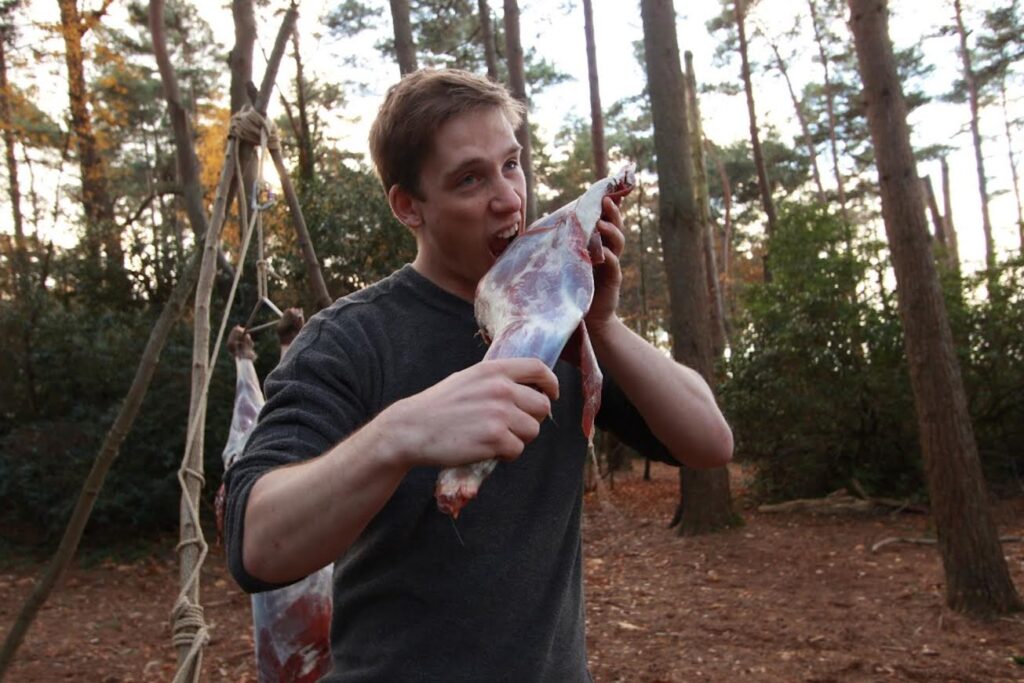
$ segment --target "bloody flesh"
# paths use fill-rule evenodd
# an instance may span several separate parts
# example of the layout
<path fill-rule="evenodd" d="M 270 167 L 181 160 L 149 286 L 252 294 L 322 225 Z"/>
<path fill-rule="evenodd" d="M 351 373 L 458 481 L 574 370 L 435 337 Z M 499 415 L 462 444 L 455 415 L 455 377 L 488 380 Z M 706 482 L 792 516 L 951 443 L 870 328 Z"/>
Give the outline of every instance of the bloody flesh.
<path fill-rule="evenodd" d="M 602 378 L 583 320 L 589 310 L 594 292 L 593 265 L 603 260 L 603 252 L 596 226 L 601 215 L 603 198 L 608 196 L 618 201 L 635 187 L 635 174 L 631 164 L 615 175 L 593 185 L 578 199 L 535 222 L 519 235 L 500 256 L 478 285 L 475 302 L 475 313 L 482 332 L 491 342 L 484 360 L 519 357 L 537 357 L 553 368 L 560 356 L 580 367 L 583 381 L 584 401 L 582 429 L 588 439 L 592 438 L 594 420 L 600 405 Z M 475 497 L 484 479 L 492 472 L 498 461 L 491 459 L 459 467 L 445 469 L 439 475 L 435 495 L 439 509 L 455 518 L 467 502 Z"/>

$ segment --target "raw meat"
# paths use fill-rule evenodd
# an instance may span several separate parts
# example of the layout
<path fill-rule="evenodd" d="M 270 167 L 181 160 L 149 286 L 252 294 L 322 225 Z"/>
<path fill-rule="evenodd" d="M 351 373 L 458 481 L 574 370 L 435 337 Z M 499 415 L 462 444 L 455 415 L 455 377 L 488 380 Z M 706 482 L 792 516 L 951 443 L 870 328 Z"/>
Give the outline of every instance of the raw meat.
<path fill-rule="evenodd" d="M 593 265 L 604 261 L 600 237 L 595 228 L 601 216 L 603 198 L 609 196 L 618 201 L 632 190 L 636 183 L 633 165 L 628 165 L 617 174 L 593 185 L 578 199 L 535 222 L 518 236 L 502 254 L 478 285 L 475 302 L 475 314 L 485 338 L 492 341 L 484 359 L 537 357 L 553 368 L 560 356 L 581 367 L 584 395 L 582 429 L 588 440 L 592 438 L 594 420 L 600 404 L 602 377 L 583 320 L 589 310 L 594 292 Z M 443 470 L 439 475 L 435 495 L 439 509 L 455 518 L 467 502 L 475 497 L 483 481 L 495 467 L 497 460 L 491 459 L 468 465 Z"/>

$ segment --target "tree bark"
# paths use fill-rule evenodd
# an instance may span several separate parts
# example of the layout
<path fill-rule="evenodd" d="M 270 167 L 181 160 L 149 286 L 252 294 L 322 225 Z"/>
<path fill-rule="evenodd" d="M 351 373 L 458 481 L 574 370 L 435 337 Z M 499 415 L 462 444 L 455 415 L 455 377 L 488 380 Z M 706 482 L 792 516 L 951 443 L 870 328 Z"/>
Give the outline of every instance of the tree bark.
<path fill-rule="evenodd" d="M 960 274 L 960 263 L 958 247 L 958 238 L 953 218 L 951 196 L 951 188 L 949 168 L 944 155 L 940 160 L 944 201 L 944 207 L 943 222 L 949 247 L 947 255 L 953 272 Z"/>
<path fill-rule="evenodd" d="M 528 113 L 529 103 L 526 91 L 524 57 L 520 33 L 519 9 L 517 0 L 504 0 L 504 23 L 506 43 L 506 56 L 508 67 L 510 92 L 527 107 L 520 126 L 516 131 L 516 138 L 522 148 L 521 163 L 526 179 L 527 193 L 526 221 L 529 226 L 535 219 L 537 212 L 534 176 L 532 165 L 532 147 Z"/>
<path fill-rule="evenodd" d="M 592 0 L 583 0 L 585 38 L 588 68 L 591 117 L 591 137 L 593 150 L 595 177 L 599 179 L 608 177 L 608 167 L 605 146 L 604 126 L 600 95 L 592 6 Z"/>
<path fill-rule="evenodd" d="M 650 341 L 649 332 L 650 315 L 649 311 L 647 289 L 647 271 L 646 262 L 647 258 L 646 235 L 646 223 L 644 219 L 644 204 L 645 192 L 643 183 L 638 183 L 637 192 L 637 210 L 639 283 L 640 306 L 641 310 L 638 331 L 641 337 L 646 341 Z"/>
<path fill-rule="evenodd" d="M 1000 79 L 1000 92 L 1004 126 L 1014 195 L 1016 203 L 1020 250 L 1024 255 L 1024 204 L 1021 197 L 1020 180 L 1013 136 L 1007 101 L 1006 82 L 1005 76 Z"/>
<path fill-rule="evenodd" d="M 413 38 L 410 14 L 410 8 L 408 0 L 390 0 L 390 4 L 394 33 L 396 53 L 401 76 L 403 76 L 417 70 L 416 46 Z"/>
<path fill-rule="evenodd" d="M 748 54 L 748 47 L 745 28 L 745 0 L 734 0 L 734 11 L 739 41 L 739 49 L 741 60 L 741 75 L 744 85 L 748 112 L 750 137 L 763 209 L 766 216 L 766 236 L 770 239 L 775 233 L 777 218 L 766 166 L 760 141 Z M 764 278 L 766 282 L 771 280 L 771 273 L 769 263 L 769 256 L 766 248 L 763 261 Z"/>
<path fill-rule="evenodd" d="M 231 113 L 237 113 L 246 104 L 250 104 L 247 88 L 252 81 L 253 52 L 256 38 L 256 25 L 253 0 L 232 0 L 232 9 L 235 37 L 235 42 L 228 59 L 231 74 L 230 93 Z"/>
<path fill-rule="evenodd" d="M 833 170 L 837 187 L 837 195 L 843 220 L 849 225 L 850 221 L 848 211 L 844 178 L 839 167 L 839 158 L 837 136 L 837 123 L 835 113 L 835 95 L 829 68 L 829 58 L 824 43 L 824 39 L 818 17 L 816 0 L 808 0 L 815 38 L 823 71 L 823 77 L 831 156 L 832 156 Z"/>
<path fill-rule="evenodd" d="M 701 231 L 691 172 L 687 118 L 686 86 L 680 66 L 680 58 L 675 28 L 675 13 L 672 0 L 641 0 L 641 9 L 659 188 L 659 226 L 668 281 L 673 358 L 697 370 L 714 387 L 714 379 Z M 680 503 L 680 533 L 688 535 L 706 532 L 730 525 L 734 519 L 729 492 L 728 474 L 725 468 L 701 471 L 681 467 L 681 487 L 686 493 Z"/>
<path fill-rule="evenodd" d="M 315 178 L 315 170 L 313 150 L 313 135 L 309 120 L 307 97 L 307 86 L 304 76 L 304 69 L 301 57 L 298 28 L 297 25 L 292 35 L 293 54 L 296 70 L 296 94 L 298 114 L 298 128 L 295 132 L 297 138 L 299 161 L 299 179 L 307 188 Z"/>
<path fill-rule="evenodd" d="M 708 297 L 713 359 L 722 358 L 728 339 L 725 316 L 719 284 L 719 270 L 716 263 L 715 250 L 714 224 L 711 219 L 706 160 L 704 152 L 702 123 L 692 52 L 686 51 L 684 55 L 687 98 L 688 128 L 690 137 L 689 146 L 692 162 L 693 178 L 701 232 L 703 236 L 703 250 Z"/>
<path fill-rule="evenodd" d="M 481 40 L 483 44 L 488 79 L 497 83 L 499 79 L 495 39 L 493 29 L 491 18 L 491 12 L 487 0 L 478 0 L 478 11 L 481 30 Z"/>
<path fill-rule="evenodd" d="M 723 283 L 722 290 L 723 298 L 726 302 L 731 302 L 730 284 L 733 278 L 732 269 L 731 247 L 732 239 L 732 193 L 730 180 L 720 157 L 715 151 L 715 145 L 709 140 L 705 140 L 706 150 L 711 150 L 722 187 L 724 222 L 722 240 L 722 269 Z M 734 310 L 730 303 L 730 311 Z"/>
<path fill-rule="evenodd" d="M 150 4 L 150 26 L 154 55 L 160 75 L 175 143 L 177 172 L 187 215 L 197 237 L 206 235 L 209 226 L 204 205 L 203 192 L 200 182 L 200 163 L 194 147 L 194 139 L 187 112 L 182 103 L 176 76 L 168 54 L 163 16 L 163 0 L 153 0 Z"/>
<path fill-rule="evenodd" d="M 819 201 L 824 205 L 827 201 L 818 164 L 817 152 L 809 128 L 807 120 L 800 102 L 793 87 L 786 64 L 776 43 L 772 40 L 768 40 L 771 49 L 775 57 L 777 67 L 784 79 L 798 121 L 800 126 L 801 132 L 810 163 Z"/>
<path fill-rule="evenodd" d="M 964 77 L 968 92 L 971 117 L 970 124 L 974 148 L 982 215 L 982 222 L 985 244 L 986 268 L 993 269 L 996 263 L 994 242 L 989 210 L 989 200 L 982 142 L 979 123 L 980 104 L 976 79 L 972 64 L 971 54 L 967 44 L 967 35 L 963 20 L 960 0 L 953 1 L 960 46 L 960 53 Z"/>
<path fill-rule="evenodd" d="M 922 177 L 922 187 L 924 195 L 925 205 L 931 216 L 936 244 L 943 249 L 947 249 L 948 245 L 943 218 L 939 209 L 931 180 L 929 176 Z"/>
<path fill-rule="evenodd" d="M 97 274 L 102 274 L 104 285 L 113 293 L 127 294 L 128 285 L 124 265 L 124 253 L 114 217 L 114 204 L 110 193 L 107 165 L 94 133 L 85 78 L 82 38 L 91 26 L 79 15 L 76 0 L 58 0 L 65 51 L 65 62 L 68 73 L 68 94 L 70 106 L 71 126 L 76 142 L 81 179 L 82 201 L 86 219 L 86 240 L 87 258 Z"/>
<path fill-rule="evenodd" d="M 886 0 L 848 0 L 853 34 L 878 170 L 883 216 L 897 281 L 897 294 L 931 504 L 946 578 L 946 603 L 954 610 L 984 617 L 1024 608 L 1011 580 L 990 509 L 960 373 L 937 273 L 928 245 L 927 222 L 907 124 L 907 114 L 888 31 L 888 10 Z"/>
<path fill-rule="evenodd" d="M 7 73 L 6 52 L 10 36 L 10 25 L 6 23 L 0 30 L 0 127 L 2 127 L 5 150 L 5 160 L 8 173 L 8 194 L 11 205 L 12 223 L 14 234 L 14 253 L 11 259 L 13 282 L 20 298 L 25 295 L 29 287 L 28 276 L 29 261 L 28 256 L 28 249 L 24 233 L 15 138 L 10 105 L 10 89 Z"/>
<path fill-rule="evenodd" d="M 232 0 L 232 10 L 235 34 L 235 44 L 229 55 L 229 65 L 231 73 L 230 93 L 231 97 L 231 114 L 238 114 L 245 105 L 256 106 L 250 96 L 250 90 L 254 88 L 253 81 L 253 54 L 257 32 L 253 0 Z M 251 192 L 255 181 L 256 170 L 250 146 L 242 146 L 239 151 L 239 160 L 243 175 L 241 186 L 246 194 Z M 239 221 L 241 225 L 248 225 L 248 207 L 242 201 L 238 202 Z M 229 207 L 233 202 L 238 188 L 236 183 L 231 183 L 226 200 Z M 197 234 L 197 241 L 203 238 Z"/>

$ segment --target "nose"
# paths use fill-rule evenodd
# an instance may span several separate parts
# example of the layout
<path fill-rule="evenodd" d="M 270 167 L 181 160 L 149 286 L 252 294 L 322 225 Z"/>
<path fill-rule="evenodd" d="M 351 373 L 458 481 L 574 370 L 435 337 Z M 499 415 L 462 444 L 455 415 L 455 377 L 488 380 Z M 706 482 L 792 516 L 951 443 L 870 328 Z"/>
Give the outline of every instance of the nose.
<path fill-rule="evenodd" d="M 516 213 L 520 212 L 524 202 L 524 198 L 520 194 L 522 190 L 517 183 L 514 178 L 501 177 L 496 186 L 495 191 L 490 203 L 491 210 L 499 214 Z"/>

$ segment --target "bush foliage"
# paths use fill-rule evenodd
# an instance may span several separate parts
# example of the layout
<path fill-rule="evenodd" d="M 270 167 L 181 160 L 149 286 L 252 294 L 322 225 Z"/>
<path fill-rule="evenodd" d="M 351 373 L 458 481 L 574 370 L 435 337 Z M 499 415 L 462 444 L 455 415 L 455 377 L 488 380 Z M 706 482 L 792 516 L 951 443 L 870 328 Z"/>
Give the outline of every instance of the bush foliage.
<path fill-rule="evenodd" d="M 130 385 L 149 333 L 164 304 L 158 291 L 144 287 L 132 293 L 105 291 L 98 276 L 74 267 L 82 260 L 76 248 L 55 256 L 72 274 L 55 286 L 35 286 L 30 296 L 15 296 L 13 282 L 0 282 L 0 404 L 0 496 L 5 502 L 0 514 L 3 536 L 13 541 L 54 543 L 64 529 L 85 478 Z M 184 449 L 191 381 L 192 321 L 188 313 L 167 342 L 141 410 L 98 499 L 86 535 L 103 542 L 174 528 L 178 525 L 180 491 L 176 475 Z M 376 179 L 366 168 L 338 163 L 304 191 L 304 212 L 332 294 L 337 297 L 394 271 L 415 254 L 409 232 L 393 220 Z M 271 297 L 279 307 L 302 306 L 312 314 L 304 271 L 287 214 L 275 210 L 266 217 L 267 255 L 275 275 L 270 281 Z M 204 451 L 206 482 L 203 502 L 211 503 L 222 476 L 221 452 L 226 440 L 233 405 L 235 373 L 232 359 L 222 346 L 209 391 Z M 253 257 L 251 252 L 228 324 L 243 324 L 257 303 Z M 274 332 L 257 334 L 257 373 L 263 378 L 276 364 L 279 352 Z M 227 290 L 222 279 L 213 293 L 213 335 L 220 322 Z M 163 272 L 180 272 L 181 264 L 171 258 L 160 266 Z M 10 253 L 0 249 L 0 256 L 9 261 Z M 270 318 L 264 309 L 257 322 Z"/>
<path fill-rule="evenodd" d="M 790 204 L 781 209 L 777 232 L 769 242 L 771 282 L 746 285 L 721 391 L 724 406 L 735 433 L 738 457 L 756 464 L 755 490 L 767 500 L 820 496 L 856 482 L 875 495 L 923 497 L 925 493 L 916 420 L 895 296 L 884 276 L 884 253 L 877 244 L 854 243 L 842 222 L 821 207 Z M 982 460 L 991 485 L 1003 491 L 1020 484 L 1024 438 L 1024 343 L 1021 292 L 1021 264 L 1002 264 L 998 276 L 1003 286 L 998 296 L 977 296 L 987 274 L 963 283 L 947 276 L 946 298 Z"/>

